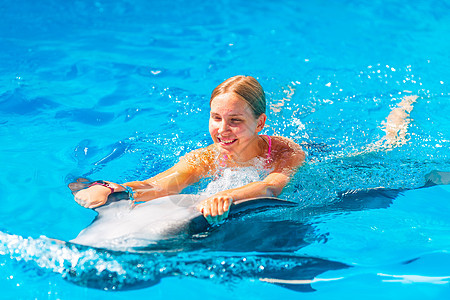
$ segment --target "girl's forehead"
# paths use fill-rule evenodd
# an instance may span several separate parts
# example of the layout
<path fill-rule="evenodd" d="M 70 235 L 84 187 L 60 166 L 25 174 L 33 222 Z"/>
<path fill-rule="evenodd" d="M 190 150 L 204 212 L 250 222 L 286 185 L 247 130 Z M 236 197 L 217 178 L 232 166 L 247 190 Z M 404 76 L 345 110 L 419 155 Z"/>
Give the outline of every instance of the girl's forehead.
<path fill-rule="evenodd" d="M 238 95 L 234 93 L 227 93 L 225 94 L 221 94 L 214 98 L 211 102 L 211 112 L 224 114 L 225 113 L 238 113 L 242 114 L 247 113 L 252 111 L 248 103 Z"/>

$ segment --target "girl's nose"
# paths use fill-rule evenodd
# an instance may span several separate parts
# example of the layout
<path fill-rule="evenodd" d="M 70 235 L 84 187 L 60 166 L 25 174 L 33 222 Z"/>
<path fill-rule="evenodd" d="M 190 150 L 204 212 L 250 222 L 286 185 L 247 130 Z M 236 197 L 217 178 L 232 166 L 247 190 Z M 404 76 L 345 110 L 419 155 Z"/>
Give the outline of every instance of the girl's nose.
<path fill-rule="evenodd" d="M 228 123 L 224 120 L 222 120 L 219 125 L 219 133 L 226 132 L 229 128 Z"/>

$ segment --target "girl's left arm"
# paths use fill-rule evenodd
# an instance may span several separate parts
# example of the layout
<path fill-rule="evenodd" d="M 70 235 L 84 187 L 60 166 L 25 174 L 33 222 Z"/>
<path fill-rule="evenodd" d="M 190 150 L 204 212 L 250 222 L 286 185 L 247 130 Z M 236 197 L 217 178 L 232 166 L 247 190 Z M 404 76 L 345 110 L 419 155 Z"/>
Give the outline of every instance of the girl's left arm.
<path fill-rule="evenodd" d="M 244 199 L 262 197 L 272 197 L 277 196 L 281 193 L 283 189 L 288 183 L 291 177 L 299 166 L 305 161 L 305 154 L 299 145 L 295 144 L 291 146 L 276 157 L 277 162 L 274 171 L 269 174 L 264 180 L 251 183 L 241 187 L 220 192 L 199 203 L 197 207 L 203 214 L 209 223 L 216 223 L 220 222 L 228 216 L 229 209 L 233 201 Z"/>

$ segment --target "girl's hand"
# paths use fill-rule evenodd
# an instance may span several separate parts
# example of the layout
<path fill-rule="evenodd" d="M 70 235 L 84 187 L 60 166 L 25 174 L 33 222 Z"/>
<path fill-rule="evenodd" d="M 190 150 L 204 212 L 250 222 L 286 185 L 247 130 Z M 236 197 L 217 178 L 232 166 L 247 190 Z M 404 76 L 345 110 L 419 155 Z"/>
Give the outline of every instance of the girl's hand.
<path fill-rule="evenodd" d="M 215 224 L 219 223 L 228 217 L 229 209 L 231 205 L 233 200 L 231 196 L 222 193 L 218 193 L 199 203 L 197 209 L 203 214 L 207 221 L 211 224 Z"/>
<path fill-rule="evenodd" d="M 86 208 L 95 208 L 99 206 L 104 205 L 107 201 L 108 197 L 111 193 L 111 190 L 103 186 L 99 185 L 97 185 L 78 191 L 75 195 L 75 201 L 80 205 Z"/>

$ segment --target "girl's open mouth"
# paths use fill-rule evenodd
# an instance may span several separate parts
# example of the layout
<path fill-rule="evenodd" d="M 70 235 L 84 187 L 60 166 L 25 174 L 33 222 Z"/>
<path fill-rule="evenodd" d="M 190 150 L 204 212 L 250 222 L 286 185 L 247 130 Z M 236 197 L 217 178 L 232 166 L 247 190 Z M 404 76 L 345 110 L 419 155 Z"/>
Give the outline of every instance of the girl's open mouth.
<path fill-rule="evenodd" d="M 226 146 L 228 146 L 232 144 L 238 140 L 236 139 L 230 139 L 228 140 L 217 138 L 220 144 Z"/>

